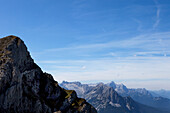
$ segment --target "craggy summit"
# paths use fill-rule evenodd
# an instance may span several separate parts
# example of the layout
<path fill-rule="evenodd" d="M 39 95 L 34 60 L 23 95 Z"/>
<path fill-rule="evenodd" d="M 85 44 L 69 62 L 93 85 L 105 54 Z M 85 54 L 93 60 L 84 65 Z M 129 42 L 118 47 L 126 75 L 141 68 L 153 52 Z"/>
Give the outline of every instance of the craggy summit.
<path fill-rule="evenodd" d="M 87 103 L 85 99 L 79 98 L 77 96 L 76 92 L 72 90 L 66 90 L 60 87 L 50 74 L 44 73 L 38 65 L 34 63 L 34 61 L 27 50 L 27 48 L 24 43 L 21 39 L 15 36 L 9 36 L 1 39 L 0 40 L 0 112 L 3 113 L 54 113 L 52 112 L 59 113 L 97 113 L 94 107 Z"/>

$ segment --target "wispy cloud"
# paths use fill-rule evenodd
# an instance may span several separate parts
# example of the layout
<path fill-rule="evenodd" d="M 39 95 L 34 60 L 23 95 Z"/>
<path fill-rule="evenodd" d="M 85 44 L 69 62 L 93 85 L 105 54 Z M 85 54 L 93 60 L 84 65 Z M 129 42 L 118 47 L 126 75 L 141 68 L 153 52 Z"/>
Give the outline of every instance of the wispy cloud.
<path fill-rule="evenodd" d="M 45 58 L 45 59 L 49 58 L 56 59 L 63 59 L 67 60 L 76 59 L 94 59 L 106 57 L 122 57 L 141 56 L 150 57 L 150 56 L 154 57 L 159 56 L 170 56 L 170 52 L 169 54 L 170 49 L 169 44 L 170 46 L 170 32 L 162 32 L 158 33 L 153 33 L 140 35 L 130 38 L 121 39 L 117 40 L 113 40 L 108 42 L 101 43 L 85 44 L 73 44 L 73 46 L 69 46 L 61 48 L 57 48 L 47 49 L 43 51 L 38 52 L 32 52 L 32 56 L 36 59 L 36 58 L 41 59 L 41 57 Z"/>
<path fill-rule="evenodd" d="M 157 10 L 156 13 L 156 20 L 153 26 L 153 30 L 154 29 L 159 25 L 160 19 L 160 10 L 161 12 L 160 6 L 157 1 L 158 0 L 154 0 L 154 1 L 156 5 Z"/>
<path fill-rule="evenodd" d="M 141 32 L 142 31 L 144 31 L 142 29 L 143 25 L 142 27 L 142 22 L 140 20 L 133 18 L 133 19 L 138 25 L 137 30 Z"/>
<path fill-rule="evenodd" d="M 118 40 L 110 41 L 105 43 L 101 43 L 89 44 L 73 46 L 69 47 L 60 48 L 48 49 L 44 51 L 47 52 L 62 51 L 69 50 L 79 50 L 88 49 L 89 51 L 93 51 L 101 49 L 114 48 L 141 48 L 147 50 L 163 50 L 165 48 L 169 49 L 165 46 L 169 46 L 170 42 L 170 32 L 162 32 L 160 33 L 153 33 L 141 35 L 135 37 L 129 38 L 122 40 Z"/>

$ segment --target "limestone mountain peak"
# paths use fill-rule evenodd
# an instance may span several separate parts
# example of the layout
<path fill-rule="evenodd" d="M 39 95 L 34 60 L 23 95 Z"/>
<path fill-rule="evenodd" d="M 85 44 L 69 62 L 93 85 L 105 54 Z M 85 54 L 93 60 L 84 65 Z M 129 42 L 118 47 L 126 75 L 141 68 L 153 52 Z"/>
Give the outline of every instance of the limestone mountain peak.
<path fill-rule="evenodd" d="M 76 113 L 80 112 L 80 113 L 84 112 L 91 113 L 96 113 L 96 112 L 95 108 L 88 103 L 84 99 L 78 98 L 76 92 L 71 90 L 66 90 L 62 88 L 58 85 L 58 82 L 53 79 L 52 75 L 48 74 L 49 73 L 44 73 L 38 65 L 34 63 L 34 61 L 31 57 L 24 42 L 18 37 L 10 35 L 1 39 L 0 40 L 0 112 L 7 113 L 24 113 L 22 112 L 31 113 L 40 113 L 44 112 L 49 113 L 57 112 L 70 113 Z"/>

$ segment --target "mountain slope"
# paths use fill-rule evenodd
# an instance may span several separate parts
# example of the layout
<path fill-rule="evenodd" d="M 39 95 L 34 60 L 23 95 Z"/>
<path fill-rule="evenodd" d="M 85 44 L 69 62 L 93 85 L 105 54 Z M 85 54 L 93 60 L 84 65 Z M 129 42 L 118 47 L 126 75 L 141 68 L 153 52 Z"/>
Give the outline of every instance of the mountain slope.
<path fill-rule="evenodd" d="M 160 97 L 155 97 L 151 94 L 152 93 L 144 88 L 130 89 L 129 89 L 125 86 L 122 84 L 115 84 L 113 81 L 107 84 L 107 85 L 114 88 L 120 95 L 126 97 L 124 96 L 129 96 L 134 100 L 140 103 L 150 106 L 161 109 L 162 110 L 170 111 L 170 99 L 161 97 L 159 96 Z M 114 84 L 116 85 L 113 85 Z"/>
<path fill-rule="evenodd" d="M 43 113 L 54 113 L 52 112 L 61 113 L 61 112 L 68 113 L 74 113 L 72 112 L 79 113 L 85 113 L 83 112 L 92 113 L 96 113 L 96 112 L 95 108 L 88 103 L 87 103 L 85 99 L 78 98 L 76 92 L 72 90 L 66 90 L 60 87 L 50 74 L 44 73 L 42 71 L 34 62 L 29 53 L 23 41 L 17 37 L 13 36 L 9 36 L 4 38 L 0 39 L 0 112 L 3 113 Z"/>
<path fill-rule="evenodd" d="M 70 82 L 64 81 L 59 85 L 62 87 L 68 90 L 70 89 L 75 90 L 76 90 L 76 92 L 78 96 L 78 97 L 85 98 L 85 95 L 84 94 L 89 90 L 93 88 L 93 87 L 86 84 L 82 84 L 79 82 Z"/>
<path fill-rule="evenodd" d="M 118 94 L 112 87 L 109 87 L 109 86 L 102 83 L 100 83 L 96 85 L 81 84 L 80 82 L 76 82 L 76 85 L 75 82 L 64 82 L 60 84 L 62 86 L 69 89 L 73 89 L 77 91 L 80 89 L 84 91 L 84 93 L 79 93 L 78 97 L 83 97 L 97 109 L 99 113 L 153 113 L 167 113 L 167 112 L 159 110 L 155 108 L 150 107 L 142 104 L 140 104 L 134 101 L 132 98 L 128 97 L 123 97 Z M 89 86 L 89 88 L 86 87 Z"/>
<path fill-rule="evenodd" d="M 160 96 L 166 98 L 170 99 L 170 91 L 166 90 L 161 89 L 163 90 L 151 91 L 150 91 L 153 96 L 156 97 Z"/>

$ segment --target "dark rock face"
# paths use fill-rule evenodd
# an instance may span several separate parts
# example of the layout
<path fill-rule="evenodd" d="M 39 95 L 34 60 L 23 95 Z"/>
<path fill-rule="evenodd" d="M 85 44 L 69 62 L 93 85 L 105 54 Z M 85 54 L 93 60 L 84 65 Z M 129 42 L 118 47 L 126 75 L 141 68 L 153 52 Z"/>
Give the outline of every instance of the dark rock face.
<path fill-rule="evenodd" d="M 59 113 L 96 113 L 96 112 L 95 108 L 88 103 L 84 99 L 78 98 L 76 92 L 72 90 L 66 90 L 60 87 L 50 74 L 44 73 L 42 71 L 34 62 L 29 53 L 23 41 L 17 37 L 13 36 L 9 36 L 4 38 L 0 39 L 0 112 L 3 113 L 50 113 L 54 112 Z"/>

